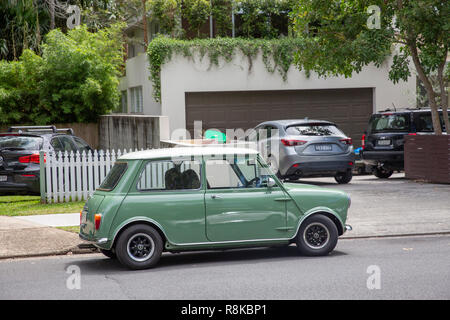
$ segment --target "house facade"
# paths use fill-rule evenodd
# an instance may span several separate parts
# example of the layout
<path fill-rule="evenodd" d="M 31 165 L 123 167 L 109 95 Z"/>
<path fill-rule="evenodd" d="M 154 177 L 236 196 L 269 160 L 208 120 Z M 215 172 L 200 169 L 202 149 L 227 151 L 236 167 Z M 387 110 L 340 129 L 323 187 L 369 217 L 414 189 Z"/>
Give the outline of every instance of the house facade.
<path fill-rule="evenodd" d="M 366 128 L 370 116 L 377 111 L 416 106 L 416 76 L 411 76 L 408 80 L 394 84 L 387 78 L 392 60 L 388 59 L 379 67 L 370 65 L 351 77 L 318 77 L 313 71 L 309 76 L 291 65 L 285 81 L 278 72 L 268 73 L 260 53 L 253 61 L 250 69 L 248 58 L 237 52 L 231 62 L 220 61 L 218 66 L 211 65 L 208 58 L 186 58 L 180 55 L 175 55 L 161 68 L 161 102 L 156 102 L 153 96 L 153 87 L 150 78 L 148 58 L 143 48 L 133 48 L 133 53 L 126 62 L 126 75 L 121 79 L 120 86 L 122 93 L 122 112 L 162 116 L 168 117 L 170 131 L 174 139 L 182 138 L 186 130 L 192 135 L 195 121 L 202 121 L 202 129 L 246 129 L 251 128 L 264 121 L 270 120 L 304 118 L 334 121 L 348 135 L 353 138 L 355 146 L 359 146 L 360 139 Z M 149 22 L 150 40 L 159 28 Z"/>

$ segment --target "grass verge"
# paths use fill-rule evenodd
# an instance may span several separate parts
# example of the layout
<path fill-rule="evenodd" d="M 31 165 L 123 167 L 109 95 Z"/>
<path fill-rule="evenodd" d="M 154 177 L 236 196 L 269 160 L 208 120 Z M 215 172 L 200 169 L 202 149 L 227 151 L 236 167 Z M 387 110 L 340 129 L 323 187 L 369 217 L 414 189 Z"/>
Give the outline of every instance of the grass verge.
<path fill-rule="evenodd" d="M 85 202 L 81 201 L 77 202 L 60 203 L 48 204 L 44 204 L 40 203 L 40 196 L 0 196 L 0 216 L 13 216 L 36 215 L 45 214 L 68 213 L 76 213 L 81 211 L 83 207 Z"/>
<path fill-rule="evenodd" d="M 80 230 L 80 227 L 78 226 L 70 226 L 66 227 L 57 227 L 55 228 L 70 232 L 76 233 L 78 234 Z"/>

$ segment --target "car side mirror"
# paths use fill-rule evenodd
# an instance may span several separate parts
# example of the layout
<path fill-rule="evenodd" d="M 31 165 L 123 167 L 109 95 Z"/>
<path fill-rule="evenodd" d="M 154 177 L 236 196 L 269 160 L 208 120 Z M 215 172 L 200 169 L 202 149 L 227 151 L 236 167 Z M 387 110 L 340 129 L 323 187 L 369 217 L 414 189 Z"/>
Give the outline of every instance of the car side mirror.
<path fill-rule="evenodd" d="M 268 188 L 272 188 L 272 187 L 276 186 L 276 183 L 274 179 L 270 177 L 267 179 L 267 186 Z"/>

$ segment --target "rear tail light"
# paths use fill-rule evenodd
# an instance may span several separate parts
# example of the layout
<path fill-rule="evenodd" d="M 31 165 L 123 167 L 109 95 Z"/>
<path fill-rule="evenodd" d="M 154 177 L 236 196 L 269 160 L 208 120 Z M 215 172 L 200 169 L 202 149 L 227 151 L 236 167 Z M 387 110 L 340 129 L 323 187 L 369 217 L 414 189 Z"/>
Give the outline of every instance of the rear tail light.
<path fill-rule="evenodd" d="M 298 140 L 293 140 L 281 139 L 282 144 L 285 146 L 298 146 L 303 145 L 308 141 Z"/>
<path fill-rule="evenodd" d="M 95 229 L 98 230 L 100 226 L 101 222 L 102 216 L 101 214 L 95 214 L 94 218 L 95 224 Z"/>
<path fill-rule="evenodd" d="M 18 159 L 20 163 L 34 163 L 39 164 L 40 162 L 40 155 L 38 154 L 33 154 L 31 155 L 19 157 L 19 159 Z M 44 163 L 46 162 L 46 158 L 44 154 Z"/>
<path fill-rule="evenodd" d="M 345 139 L 340 139 L 339 141 L 347 145 L 352 145 L 352 140 L 351 138 L 347 138 Z"/>
<path fill-rule="evenodd" d="M 418 134 L 416 133 L 408 133 L 408 135 L 412 136 L 416 136 Z"/>
<path fill-rule="evenodd" d="M 365 147 L 365 140 L 366 136 L 364 133 L 362 136 L 362 148 L 364 151 Z"/>

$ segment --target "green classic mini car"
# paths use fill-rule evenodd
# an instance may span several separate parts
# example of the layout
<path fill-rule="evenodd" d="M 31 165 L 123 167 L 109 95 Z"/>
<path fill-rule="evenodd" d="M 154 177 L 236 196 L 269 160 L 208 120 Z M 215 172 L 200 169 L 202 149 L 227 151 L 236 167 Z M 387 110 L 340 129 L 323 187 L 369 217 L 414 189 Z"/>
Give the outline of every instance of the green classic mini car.
<path fill-rule="evenodd" d="M 265 246 L 272 246 L 296 244 L 301 254 L 315 256 L 326 255 L 336 247 L 338 237 L 351 227 L 345 224 L 351 200 L 346 193 L 310 185 L 283 183 L 270 170 L 257 151 L 245 148 L 215 147 L 182 147 L 169 149 L 157 149 L 130 153 L 122 156 L 118 159 L 101 185 L 87 202 L 81 214 L 80 238 L 95 244 L 107 257 L 116 257 L 123 264 L 133 269 L 142 269 L 154 266 L 159 260 L 163 251 L 172 252 Z"/>

